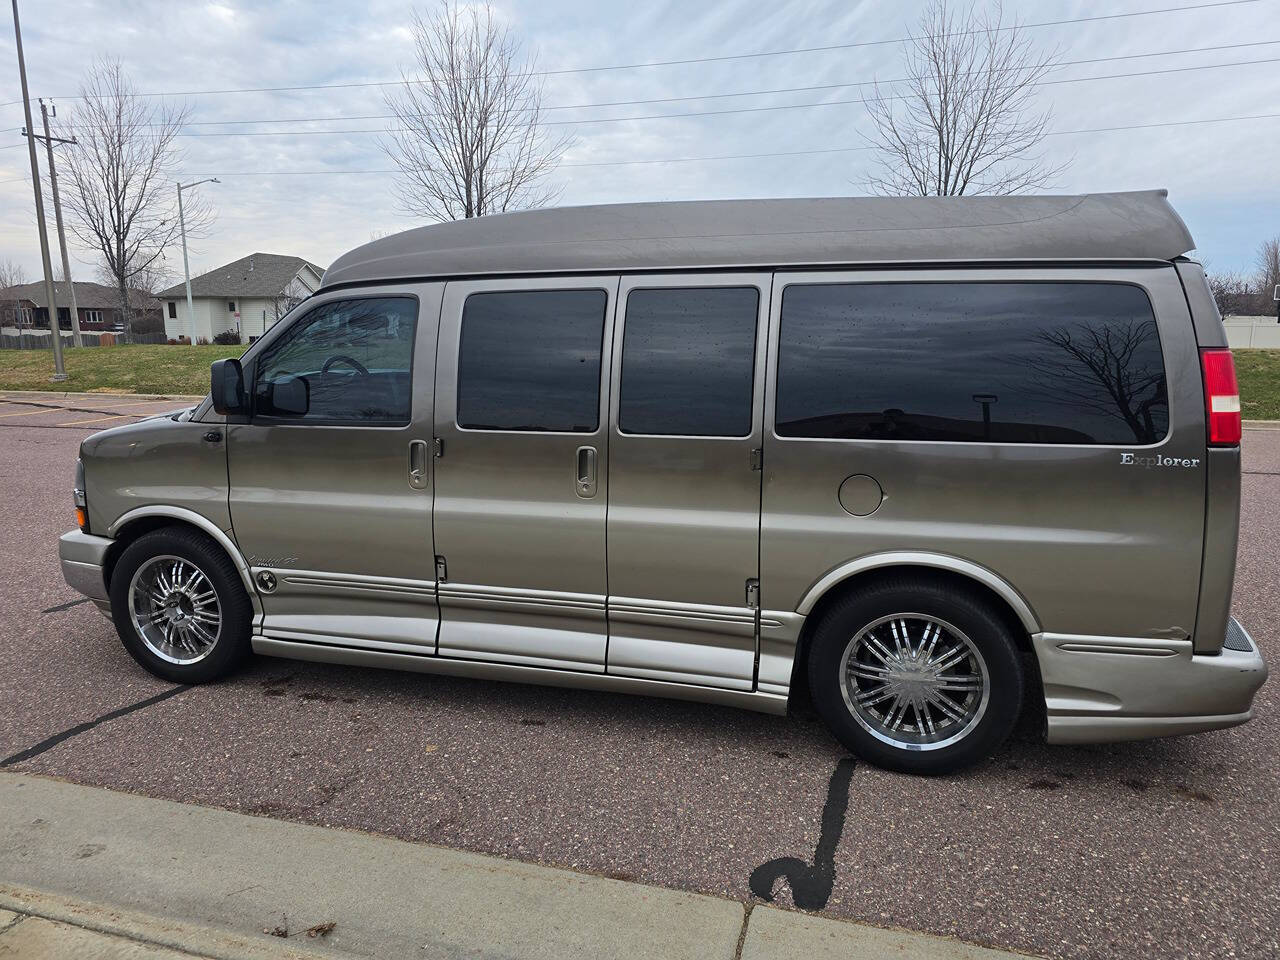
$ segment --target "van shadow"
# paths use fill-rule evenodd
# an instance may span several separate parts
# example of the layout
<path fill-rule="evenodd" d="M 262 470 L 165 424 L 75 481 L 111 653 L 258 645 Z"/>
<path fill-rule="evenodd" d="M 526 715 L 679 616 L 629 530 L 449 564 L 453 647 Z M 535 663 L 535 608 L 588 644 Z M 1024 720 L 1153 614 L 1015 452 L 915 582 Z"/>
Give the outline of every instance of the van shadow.
<path fill-rule="evenodd" d="M 257 657 L 232 683 L 260 689 L 263 696 L 358 706 L 376 727 L 380 703 L 404 709 L 430 705 L 438 716 L 461 712 L 519 726 L 559 727 L 587 739 L 619 737 L 673 737 L 682 742 L 704 739 L 708 749 L 735 748 L 772 758 L 822 764 L 825 769 L 846 754 L 802 695 L 794 699 L 789 715 L 782 717 L 706 703 L 633 695 Z M 937 780 L 979 780 L 1010 789 L 1059 790 L 1075 779 L 1107 783 L 1141 792 L 1148 780 L 1218 774 L 1229 765 L 1190 738 L 1079 746 L 1050 746 L 1045 743 L 1043 694 L 1036 683 L 1028 685 L 1025 708 L 1011 737 L 989 761 Z"/>

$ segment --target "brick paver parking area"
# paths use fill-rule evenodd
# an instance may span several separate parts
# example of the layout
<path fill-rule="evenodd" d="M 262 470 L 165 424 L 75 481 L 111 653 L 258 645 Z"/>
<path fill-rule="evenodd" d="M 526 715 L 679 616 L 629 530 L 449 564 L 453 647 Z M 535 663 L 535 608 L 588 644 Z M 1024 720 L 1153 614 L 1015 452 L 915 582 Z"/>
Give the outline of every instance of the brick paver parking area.
<path fill-rule="evenodd" d="M 925 781 L 848 763 L 839 747 L 811 715 L 776 718 L 695 704 L 259 659 L 228 683 L 178 689 L 144 674 L 123 652 L 110 624 L 61 582 L 56 537 L 72 525 L 71 472 L 78 442 L 92 431 L 179 404 L 77 399 L 50 410 L 0 403 L 0 488 L 4 496 L 0 564 L 0 754 L 16 770 L 275 817 L 347 827 L 751 901 L 753 874 L 783 907 L 793 905 L 792 890 L 817 891 L 826 914 L 935 933 L 1056 958 L 1151 957 L 1274 957 L 1280 954 L 1280 816 L 1280 683 L 1273 679 L 1259 696 L 1255 722 L 1233 730 L 1163 741 L 1054 749 L 1043 745 L 1034 712 L 996 759 L 962 775 Z M 1234 608 L 1274 665 L 1280 655 L 1280 430 L 1246 431 L 1242 541 Z M 430 891 L 405 891 L 415 904 L 430 903 Z"/>

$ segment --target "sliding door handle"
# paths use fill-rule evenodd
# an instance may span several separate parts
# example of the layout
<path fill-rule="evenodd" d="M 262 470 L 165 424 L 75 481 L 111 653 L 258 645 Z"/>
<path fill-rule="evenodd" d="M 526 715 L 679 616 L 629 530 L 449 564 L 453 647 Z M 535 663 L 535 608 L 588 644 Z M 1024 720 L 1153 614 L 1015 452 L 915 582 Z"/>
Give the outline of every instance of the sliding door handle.
<path fill-rule="evenodd" d="M 595 497 L 597 486 L 597 452 L 595 448 L 590 446 L 582 446 L 577 449 L 576 460 L 576 493 L 580 498 L 589 499 Z"/>
<path fill-rule="evenodd" d="M 416 489 L 425 488 L 428 484 L 429 475 L 428 471 L 429 467 L 428 447 L 425 440 L 414 440 L 409 443 L 408 472 L 410 486 Z"/>

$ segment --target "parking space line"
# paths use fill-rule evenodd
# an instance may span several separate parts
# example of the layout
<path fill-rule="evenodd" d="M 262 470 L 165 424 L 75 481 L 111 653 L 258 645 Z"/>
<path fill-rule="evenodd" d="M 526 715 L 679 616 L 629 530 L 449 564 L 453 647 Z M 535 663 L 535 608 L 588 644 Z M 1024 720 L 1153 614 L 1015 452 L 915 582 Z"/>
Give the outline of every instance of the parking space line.
<path fill-rule="evenodd" d="M 55 424 L 55 426 L 64 426 L 83 425 L 142 415 L 138 414 L 125 413 L 116 415 L 100 417 L 96 418 Z"/>
<path fill-rule="evenodd" d="M 111 405 L 120 408 L 147 405 L 165 404 L 167 405 L 175 403 L 176 401 L 165 399 L 150 399 L 146 400 L 134 401 L 126 403 L 108 403 L 103 405 Z M 101 395 L 105 397 L 109 395 Z"/>
<path fill-rule="evenodd" d="M 14 413 L 10 413 L 0 414 L 0 418 L 7 418 L 24 416 L 62 412 L 62 408 L 42 407 L 34 410 L 22 411 Z"/>

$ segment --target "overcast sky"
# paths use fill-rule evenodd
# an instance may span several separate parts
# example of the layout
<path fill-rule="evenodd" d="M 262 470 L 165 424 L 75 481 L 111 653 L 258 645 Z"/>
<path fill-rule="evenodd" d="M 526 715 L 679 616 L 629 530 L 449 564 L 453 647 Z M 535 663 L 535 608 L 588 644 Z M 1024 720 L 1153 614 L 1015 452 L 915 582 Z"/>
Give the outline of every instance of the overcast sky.
<path fill-rule="evenodd" d="M 183 3 L 178 0 L 19 0 L 31 96 L 57 97 L 60 119 L 73 119 L 82 72 L 98 54 L 118 56 L 140 92 L 183 92 L 197 122 L 181 140 L 183 179 L 217 175 L 223 182 L 199 187 L 218 215 L 212 231 L 192 248 L 192 275 L 255 251 L 303 256 L 322 265 L 374 235 L 406 229 L 419 222 L 398 212 L 376 133 L 386 112 L 380 87 L 197 95 L 200 90 L 392 81 L 411 60 L 407 0 Z M 589 164 L 860 147 L 869 122 L 863 106 L 823 102 L 855 99 L 859 87 L 832 90 L 551 111 L 553 119 L 593 121 L 568 126 L 576 138 L 556 176 L 563 204 L 703 198 L 845 195 L 859 193 L 871 158 L 864 149 L 786 157 L 593 166 Z M 1034 28 L 1028 36 L 1070 61 L 1150 54 L 1156 56 L 1063 66 L 1054 80 L 1256 61 L 1246 65 L 1047 85 L 1041 92 L 1056 132 L 1280 113 L 1280 1 L 1257 0 L 1206 9 Z M 716 57 L 900 38 L 913 32 L 920 0 L 585 2 L 572 0 L 501 0 L 495 5 L 545 71 Z M 1058 135 L 1045 145 L 1051 158 L 1071 161 L 1053 192 L 1167 188 L 1212 269 L 1249 268 L 1260 240 L 1280 233 L 1280 115 L 1272 119 Z M 553 106 L 689 97 L 901 77 L 901 45 L 885 43 L 852 48 L 689 64 L 555 74 L 546 78 L 546 104 Z M 40 263 L 20 103 L 0 107 L 0 260 L 13 259 L 36 280 Z M 1202 0 L 1048 0 L 1006 4 L 1006 12 L 1028 23 L 1198 5 Z M 20 97 L 11 20 L 4 15 L 0 39 L 0 103 Z M 604 122 L 600 119 L 777 106 L 756 112 Z M 217 125 L 209 121 L 313 118 L 351 118 L 323 122 Z M 93 258 L 77 247 L 72 272 L 90 279 Z M 166 262 L 181 279 L 181 249 L 175 245 Z M 375 171 L 370 173 L 284 175 L 295 171 Z M 298 135 L 299 131 L 371 131 Z"/>

